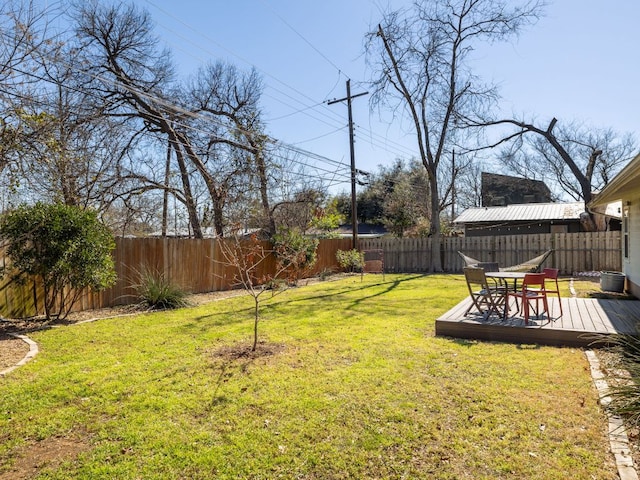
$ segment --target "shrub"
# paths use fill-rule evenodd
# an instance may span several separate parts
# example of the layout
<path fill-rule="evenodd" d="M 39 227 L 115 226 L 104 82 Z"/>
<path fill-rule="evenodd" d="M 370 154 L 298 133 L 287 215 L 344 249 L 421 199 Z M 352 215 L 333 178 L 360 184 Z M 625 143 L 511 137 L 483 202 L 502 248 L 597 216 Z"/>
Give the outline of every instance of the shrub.
<path fill-rule="evenodd" d="M 345 251 L 339 249 L 336 253 L 336 258 L 339 264 L 343 269 L 347 271 L 354 272 L 360 271 L 364 269 L 365 263 L 364 253 L 354 249 Z"/>
<path fill-rule="evenodd" d="M 144 268 L 139 274 L 139 280 L 135 287 L 138 297 L 142 303 L 151 309 L 174 309 L 189 306 L 188 294 L 185 290 L 169 281 L 163 273 Z"/>
<path fill-rule="evenodd" d="M 278 233 L 273 237 L 274 251 L 278 265 L 277 270 L 283 269 L 288 281 L 295 285 L 300 277 L 308 273 L 315 264 L 317 260 L 317 255 L 316 251 L 319 243 L 317 239 L 306 236 L 296 229 L 288 229 Z"/>
<path fill-rule="evenodd" d="M 326 268 L 321 271 L 317 275 L 321 282 L 326 280 L 333 275 L 334 271 L 330 268 Z"/>
<path fill-rule="evenodd" d="M 0 221 L 0 235 L 6 243 L 6 254 L 11 261 L 10 269 L 19 272 L 16 276 L 27 275 L 34 277 L 42 286 L 44 294 L 44 312 L 48 321 L 53 317 L 65 318 L 86 287 L 96 292 L 115 284 L 116 275 L 111 251 L 116 247 L 113 236 L 106 226 L 98 219 L 96 212 L 58 203 L 54 204 L 37 203 L 31 206 L 23 205 L 3 215 Z"/>

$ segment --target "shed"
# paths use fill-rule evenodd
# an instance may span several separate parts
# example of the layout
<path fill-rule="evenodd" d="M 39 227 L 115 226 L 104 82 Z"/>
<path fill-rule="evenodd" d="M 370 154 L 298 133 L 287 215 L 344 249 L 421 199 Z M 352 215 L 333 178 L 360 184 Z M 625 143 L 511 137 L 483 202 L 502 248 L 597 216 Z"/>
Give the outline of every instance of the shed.
<path fill-rule="evenodd" d="M 573 233 L 581 231 L 580 216 L 585 210 L 583 202 L 572 202 L 570 203 L 538 203 L 516 204 L 504 206 L 470 208 L 463 211 L 454 221 L 458 228 L 463 229 L 465 236 L 511 235 L 542 233 Z"/>

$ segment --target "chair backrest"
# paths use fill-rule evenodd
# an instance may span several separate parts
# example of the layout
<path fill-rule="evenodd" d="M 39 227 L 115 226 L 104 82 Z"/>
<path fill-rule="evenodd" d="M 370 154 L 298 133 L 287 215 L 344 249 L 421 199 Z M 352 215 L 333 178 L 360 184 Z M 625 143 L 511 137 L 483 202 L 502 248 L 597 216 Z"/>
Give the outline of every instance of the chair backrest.
<path fill-rule="evenodd" d="M 464 270 L 465 278 L 468 286 L 471 290 L 471 285 L 481 285 L 483 289 L 487 287 L 487 282 L 485 274 L 484 269 L 476 267 L 466 267 L 462 270 Z"/>
<path fill-rule="evenodd" d="M 496 262 L 481 262 L 476 265 L 479 269 L 480 268 L 484 269 L 485 272 L 498 272 L 499 270 L 499 264 Z"/>
<path fill-rule="evenodd" d="M 547 279 L 556 280 L 558 279 L 559 271 L 558 269 L 552 268 L 543 268 L 543 273 Z"/>
<path fill-rule="evenodd" d="M 524 277 L 522 284 L 523 291 L 527 289 L 527 287 L 534 286 L 534 287 L 544 289 L 545 275 L 544 273 L 527 273 Z"/>

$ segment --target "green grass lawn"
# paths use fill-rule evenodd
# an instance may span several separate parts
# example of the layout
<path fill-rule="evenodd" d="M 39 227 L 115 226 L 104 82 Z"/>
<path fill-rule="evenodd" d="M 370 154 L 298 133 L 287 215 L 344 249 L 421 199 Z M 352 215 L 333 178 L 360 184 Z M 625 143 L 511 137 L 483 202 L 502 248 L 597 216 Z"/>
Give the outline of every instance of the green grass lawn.
<path fill-rule="evenodd" d="M 11 478 L 11 468 L 49 442 L 77 445 L 77 452 L 63 461 L 38 466 L 36 478 L 57 479 L 348 479 L 418 479 L 617 479 L 605 434 L 606 422 L 590 377 L 588 364 L 581 350 L 468 341 L 434 337 L 434 319 L 467 296 L 462 275 L 385 275 L 367 275 L 362 283 L 359 276 L 291 290 L 266 302 L 260 327 L 262 348 L 272 354 L 233 357 L 234 347 L 251 342 L 252 322 L 251 298 L 239 297 L 192 308 L 112 319 L 33 333 L 42 351 L 34 360 L 0 381 L 0 479 Z"/>

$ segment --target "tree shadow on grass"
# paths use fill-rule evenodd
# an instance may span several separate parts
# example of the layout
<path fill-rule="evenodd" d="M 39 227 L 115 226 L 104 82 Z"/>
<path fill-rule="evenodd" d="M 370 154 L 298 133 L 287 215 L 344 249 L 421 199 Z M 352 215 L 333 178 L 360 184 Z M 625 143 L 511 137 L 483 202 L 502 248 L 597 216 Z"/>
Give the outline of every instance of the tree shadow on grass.
<path fill-rule="evenodd" d="M 422 274 L 416 274 L 409 277 L 404 277 L 400 279 L 390 280 L 382 280 L 376 283 L 358 284 L 357 286 L 349 285 L 343 287 L 336 291 L 303 297 L 299 297 L 292 299 L 283 298 L 275 302 L 269 302 L 270 307 L 291 302 L 297 302 L 313 300 L 319 300 L 336 298 L 342 295 L 349 294 L 359 291 L 366 292 L 376 287 L 387 285 L 386 289 L 380 292 L 376 292 L 366 296 L 363 296 L 355 301 L 357 303 L 386 294 L 395 289 L 403 283 L 426 276 Z"/>
<path fill-rule="evenodd" d="M 209 406 L 213 407 L 233 401 L 231 397 L 221 392 L 222 387 L 237 373 L 245 375 L 250 367 L 258 360 L 276 356 L 286 349 L 285 344 L 265 341 L 259 341 L 254 351 L 252 348 L 252 342 L 239 342 L 232 344 L 226 344 L 209 351 L 209 355 L 214 359 L 219 359 L 221 362 L 212 362 L 210 368 L 217 373 L 215 385 L 215 389 L 212 394 Z"/>
<path fill-rule="evenodd" d="M 414 274 L 409 276 L 405 276 L 391 280 L 382 280 L 370 283 L 356 283 L 337 287 L 330 285 L 333 291 L 318 291 L 317 287 L 315 292 L 308 295 L 291 297 L 285 296 L 265 296 L 261 302 L 261 316 L 267 316 L 280 309 L 284 309 L 288 306 L 293 309 L 296 303 L 313 302 L 325 302 L 333 300 L 337 303 L 341 301 L 341 296 L 362 292 L 362 296 L 345 304 L 344 309 L 352 309 L 361 304 L 372 299 L 388 294 L 403 284 L 417 279 L 424 278 L 428 274 Z M 204 332 L 212 328 L 232 325 L 242 323 L 253 317 L 253 302 L 251 305 L 226 309 L 222 311 L 204 314 L 196 317 L 182 327 L 186 331 L 193 331 Z M 303 287 L 292 287 L 289 289 L 293 292 Z M 386 288 L 379 291 L 371 291 L 381 286 Z"/>

